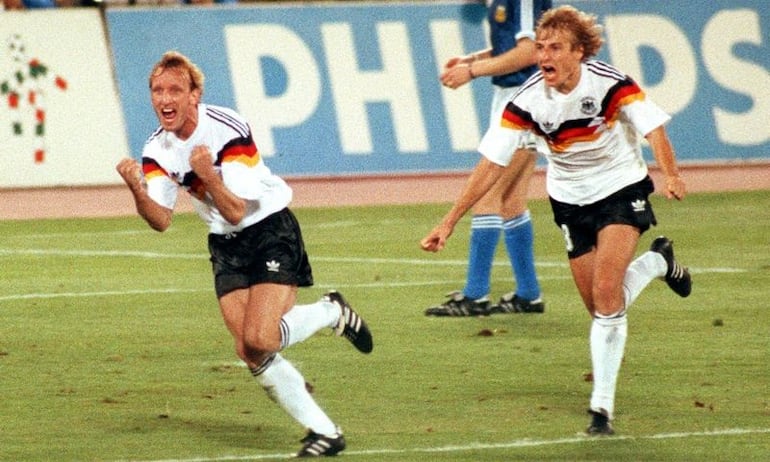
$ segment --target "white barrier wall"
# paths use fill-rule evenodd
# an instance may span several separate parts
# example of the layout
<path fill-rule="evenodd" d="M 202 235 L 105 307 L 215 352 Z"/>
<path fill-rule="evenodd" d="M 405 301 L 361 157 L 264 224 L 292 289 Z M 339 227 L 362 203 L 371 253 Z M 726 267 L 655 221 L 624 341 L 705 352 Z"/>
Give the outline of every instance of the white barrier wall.
<path fill-rule="evenodd" d="M 114 81 L 104 25 L 98 9 L 82 9 L 39 10 L 0 12 L 0 188 L 55 186 L 105 185 L 121 182 L 114 168 L 120 158 L 129 155 L 126 131 Z"/>

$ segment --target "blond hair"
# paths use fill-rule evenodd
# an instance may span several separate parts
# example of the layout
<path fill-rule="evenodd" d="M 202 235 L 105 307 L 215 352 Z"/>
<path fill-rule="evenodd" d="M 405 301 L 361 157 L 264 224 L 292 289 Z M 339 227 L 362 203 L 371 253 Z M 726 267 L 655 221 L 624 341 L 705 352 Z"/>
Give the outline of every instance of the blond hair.
<path fill-rule="evenodd" d="M 574 39 L 572 46 L 574 50 L 577 47 L 582 47 L 584 55 L 582 59 L 586 59 L 596 56 L 601 48 L 604 42 L 601 36 L 603 28 L 597 22 L 596 16 L 581 11 L 569 5 L 565 5 L 546 11 L 543 15 L 537 25 L 537 36 L 541 36 L 548 31 L 559 30 L 571 32 Z"/>
<path fill-rule="evenodd" d="M 205 77 L 202 71 L 188 58 L 184 55 L 176 51 L 167 51 L 153 67 L 149 76 L 149 84 L 151 88 L 153 78 L 161 74 L 166 70 L 171 69 L 177 70 L 180 74 L 187 78 L 190 84 L 190 90 L 200 90 L 201 94 L 203 93 Z"/>

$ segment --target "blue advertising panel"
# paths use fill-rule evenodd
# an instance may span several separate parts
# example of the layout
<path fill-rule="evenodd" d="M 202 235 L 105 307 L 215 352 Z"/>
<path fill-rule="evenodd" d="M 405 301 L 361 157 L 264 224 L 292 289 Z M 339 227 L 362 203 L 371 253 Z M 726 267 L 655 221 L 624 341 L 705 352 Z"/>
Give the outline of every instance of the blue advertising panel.
<path fill-rule="evenodd" d="M 165 50 L 177 49 L 198 63 L 207 77 L 203 101 L 237 108 L 251 123 L 256 142 L 271 168 L 281 175 L 300 176 L 452 171 L 470 169 L 478 159 L 475 148 L 489 122 L 490 82 L 484 77 L 461 89 L 449 90 L 440 86 L 437 75 L 448 58 L 486 47 L 485 10 L 481 3 L 434 2 L 381 4 L 344 2 L 159 9 L 108 9 L 106 16 L 132 155 L 139 156 L 145 139 L 158 124 L 149 103 L 148 72 Z M 570 3 L 598 15 L 605 28 L 607 43 L 600 56 L 638 79 L 651 97 L 675 117 L 669 126 L 680 160 L 701 162 L 763 159 L 770 158 L 770 55 L 768 48 L 770 3 L 765 0 L 693 0 L 667 3 L 664 10 L 657 1 L 577 1 Z"/>

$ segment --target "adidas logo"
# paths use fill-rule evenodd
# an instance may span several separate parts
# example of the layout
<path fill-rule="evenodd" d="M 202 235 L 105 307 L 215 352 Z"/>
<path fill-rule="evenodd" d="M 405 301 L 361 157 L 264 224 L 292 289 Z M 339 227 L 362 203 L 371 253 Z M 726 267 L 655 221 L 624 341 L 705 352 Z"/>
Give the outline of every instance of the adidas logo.
<path fill-rule="evenodd" d="M 631 202 L 631 206 L 633 211 L 638 213 L 639 212 L 644 212 L 645 210 L 646 204 L 646 200 L 640 199 Z"/>
<path fill-rule="evenodd" d="M 276 260 L 266 261 L 267 271 L 272 272 L 279 272 L 280 264 L 281 263 L 274 261 Z"/>

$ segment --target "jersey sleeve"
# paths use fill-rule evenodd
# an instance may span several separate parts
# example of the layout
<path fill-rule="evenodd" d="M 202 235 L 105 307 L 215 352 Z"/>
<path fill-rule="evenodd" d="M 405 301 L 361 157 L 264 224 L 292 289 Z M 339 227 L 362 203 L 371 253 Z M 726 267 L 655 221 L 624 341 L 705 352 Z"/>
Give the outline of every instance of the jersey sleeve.
<path fill-rule="evenodd" d="M 142 168 L 144 179 L 149 197 L 154 201 L 160 205 L 170 209 L 174 208 L 178 195 L 178 185 L 170 178 L 168 174 L 154 159 L 147 157 L 142 157 Z"/>
<path fill-rule="evenodd" d="M 669 121 L 671 117 L 650 100 L 645 93 L 632 78 L 626 75 L 608 91 L 606 116 L 609 120 L 613 120 L 620 115 L 640 133 L 646 135 L 653 130 Z M 620 73 L 616 69 L 609 67 L 603 67 L 608 70 Z"/>
<path fill-rule="evenodd" d="M 658 106 L 647 98 L 645 98 L 633 102 L 627 105 L 623 109 L 623 113 L 638 132 L 645 136 L 652 131 L 662 125 L 666 124 L 671 118 L 669 115 Z"/>
<path fill-rule="evenodd" d="M 532 125 L 532 122 L 527 113 L 522 111 L 512 103 L 508 103 L 498 124 L 492 124 L 483 137 L 477 150 L 489 160 L 494 163 L 505 167 L 509 164 L 514 153 L 523 143 L 528 132 Z"/>
<path fill-rule="evenodd" d="M 248 136 L 234 139 L 224 146 L 219 155 L 219 159 L 223 181 L 228 189 L 236 195 L 247 200 L 258 200 L 267 188 L 265 182 L 271 175 L 269 170 L 265 165 L 257 148 L 250 134 Z"/>

